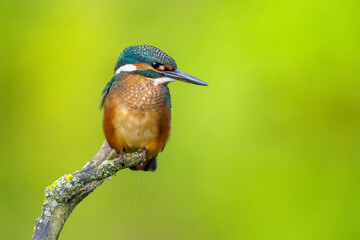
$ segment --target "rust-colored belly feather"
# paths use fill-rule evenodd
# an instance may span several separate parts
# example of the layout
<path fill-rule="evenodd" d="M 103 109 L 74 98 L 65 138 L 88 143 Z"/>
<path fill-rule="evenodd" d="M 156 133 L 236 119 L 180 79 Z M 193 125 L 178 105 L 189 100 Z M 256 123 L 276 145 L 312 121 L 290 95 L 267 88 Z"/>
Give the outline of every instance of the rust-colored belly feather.
<path fill-rule="evenodd" d="M 118 152 L 125 148 L 125 152 L 133 152 L 139 149 L 148 149 L 147 161 L 163 150 L 168 139 L 170 130 L 170 108 L 167 101 L 168 89 L 165 85 L 154 85 L 153 81 L 141 75 L 135 74 L 127 74 L 120 80 L 116 84 L 110 91 L 105 100 L 104 107 L 103 129 L 107 140 L 110 146 Z"/>

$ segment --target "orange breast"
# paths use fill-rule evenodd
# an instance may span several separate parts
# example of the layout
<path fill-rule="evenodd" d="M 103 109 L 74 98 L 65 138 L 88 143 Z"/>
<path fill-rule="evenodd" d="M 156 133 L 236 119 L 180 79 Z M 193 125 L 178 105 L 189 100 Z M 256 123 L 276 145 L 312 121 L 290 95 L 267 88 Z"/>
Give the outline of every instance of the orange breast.
<path fill-rule="evenodd" d="M 150 159 L 163 150 L 168 139 L 170 131 L 170 108 L 167 102 L 166 97 L 168 90 L 166 86 L 160 85 L 155 86 L 151 80 L 137 74 L 126 74 L 123 79 L 119 80 L 112 90 L 109 93 L 105 100 L 104 107 L 103 129 L 107 140 L 110 146 L 118 152 L 125 148 L 125 152 L 133 152 L 139 149 L 148 149 L 147 159 Z"/>

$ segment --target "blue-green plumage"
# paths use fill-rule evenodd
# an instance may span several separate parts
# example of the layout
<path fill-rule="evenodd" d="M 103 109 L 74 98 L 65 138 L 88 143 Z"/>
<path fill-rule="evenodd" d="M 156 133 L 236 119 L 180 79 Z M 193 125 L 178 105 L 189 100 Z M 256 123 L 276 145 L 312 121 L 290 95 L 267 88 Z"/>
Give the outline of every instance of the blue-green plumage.
<path fill-rule="evenodd" d="M 115 85 L 118 80 L 121 79 L 121 78 L 124 73 L 122 73 L 114 75 L 112 79 L 109 81 L 108 82 L 102 92 L 103 95 L 101 100 L 100 107 L 101 108 L 103 107 L 105 100 L 107 96 L 110 91 Z"/>
<path fill-rule="evenodd" d="M 167 104 L 168 103 L 170 110 L 170 114 L 171 112 L 171 107 L 172 109 L 171 101 L 171 97 L 168 89 L 166 96 L 167 100 Z"/>
<path fill-rule="evenodd" d="M 138 63 L 147 63 L 158 62 L 165 65 L 168 65 L 176 69 L 177 67 L 175 60 L 170 56 L 165 53 L 159 49 L 152 46 L 146 45 L 135 45 L 127 48 L 122 52 L 115 66 L 114 71 L 115 71 L 120 67 L 127 64 Z"/>
<path fill-rule="evenodd" d="M 153 70 L 147 69 L 149 70 L 138 70 L 131 72 L 134 74 L 139 74 L 145 76 L 145 77 L 154 79 L 157 78 L 165 77 L 165 75 L 161 73 L 157 72 Z"/>

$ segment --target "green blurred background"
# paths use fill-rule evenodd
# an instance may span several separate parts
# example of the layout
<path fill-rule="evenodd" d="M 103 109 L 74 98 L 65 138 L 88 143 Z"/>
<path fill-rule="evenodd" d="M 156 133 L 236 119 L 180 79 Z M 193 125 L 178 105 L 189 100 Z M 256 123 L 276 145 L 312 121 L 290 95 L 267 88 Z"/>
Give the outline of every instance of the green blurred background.
<path fill-rule="evenodd" d="M 360 239 L 360 78 L 360 33 L 359 1 L 148 1 L 24 1 L 2 0 L 0 4 L 0 105 L 1 109 L 0 128 L 0 181 L 1 239 L 31 239 L 35 219 L 40 215 L 45 187 L 61 176 L 79 169 L 94 156 L 104 141 L 101 125 L 102 113 L 99 109 L 102 88 L 113 75 L 113 67 L 120 53 L 125 47 L 136 44 L 149 44 L 160 48 L 175 58 L 180 69 L 209 83 L 207 88 L 178 82 L 170 84 L 173 105 L 171 137 L 164 152 L 160 154 L 157 171 L 153 173 L 122 171 L 84 200 L 68 219 L 60 239 L 282 239 Z M 135 199 L 138 179 L 140 183 L 135 210 Z"/>

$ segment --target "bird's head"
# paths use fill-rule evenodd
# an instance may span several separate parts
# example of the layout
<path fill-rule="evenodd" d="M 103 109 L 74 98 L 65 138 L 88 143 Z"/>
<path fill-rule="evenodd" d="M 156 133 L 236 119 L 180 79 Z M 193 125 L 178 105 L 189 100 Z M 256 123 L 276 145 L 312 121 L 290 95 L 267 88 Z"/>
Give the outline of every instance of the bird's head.
<path fill-rule="evenodd" d="M 127 48 L 122 52 L 115 66 L 115 75 L 126 72 L 140 74 L 144 76 L 153 80 L 155 85 L 162 84 L 167 84 L 174 81 L 178 80 L 189 83 L 200 85 L 208 86 L 208 84 L 196 78 L 177 69 L 176 61 L 170 56 L 164 52 L 159 49 L 152 46 L 146 45 L 135 45 Z"/>

